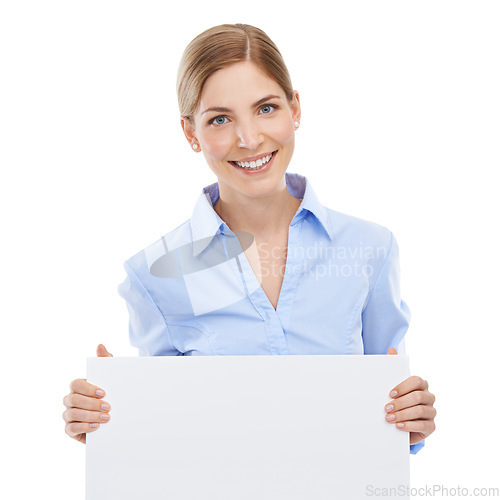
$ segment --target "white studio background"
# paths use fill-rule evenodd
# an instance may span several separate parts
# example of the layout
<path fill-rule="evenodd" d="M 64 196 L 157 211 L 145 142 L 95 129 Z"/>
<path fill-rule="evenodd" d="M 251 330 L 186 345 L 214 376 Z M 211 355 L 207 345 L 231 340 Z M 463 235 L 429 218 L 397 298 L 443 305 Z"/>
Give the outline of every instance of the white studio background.
<path fill-rule="evenodd" d="M 85 378 L 86 360 L 101 342 L 116 356 L 135 356 L 138 352 L 128 344 L 128 313 L 115 288 L 125 277 L 123 261 L 188 219 L 202 187 L 216 180 L 200 154 L 193 153 L 181 131 L 175 91 L 176 70 L 183 48 L 199 33 L 212 25 L 242 22 L 260 27 L 276 42 L 285 59 L 302 104 L 302 118 L 290 171 L 307 175 L 325 206 L 383 224 L 393 230 L 400 247 L 403 294 L 413 313 L 406 341 L 413 373 L 426 378 L 437 397 L 437 429 L 419 454 L 411 457 L 413 487 L 438 484 L 448 487 L 499 487 L 497 472 L 498 358 L 498 184 L 500 121 L 499 8 L 498 1 L 384 1 L 253 3 L 191 1 L 177 6 L 163 1 L 2 1 L 0 5 L 0 134 L 2 241 L 1 333 L 2 449 L 7 460 L 0 483 L 2 498 L 84 498 L 85 447 L 65 435 L 62 400 L 73 378 Z"/>

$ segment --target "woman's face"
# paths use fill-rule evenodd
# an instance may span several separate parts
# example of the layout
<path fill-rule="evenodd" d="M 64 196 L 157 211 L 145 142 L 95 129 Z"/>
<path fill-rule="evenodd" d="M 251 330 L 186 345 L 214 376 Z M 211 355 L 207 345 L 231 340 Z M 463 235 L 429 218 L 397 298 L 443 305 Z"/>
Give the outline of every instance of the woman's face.
<path fill-rule="evenodd" d="M 289 103 L 283 90 L 275 81 L 264 75 L 254 63 L 244 61 L 218 70 L 207 79 L 203 88 L 199 110 L 194 116 L 194 127 L 186 120 L 182 118 L 181 123 L 190 144 L 198 144 L 208 164 L 217 177 L 221 188 L 227 196 L 246 197 L 253 198 L 267 195 L 279 189 L 287 189 L 284 177 L 294 150 L 295 128 L 294 122 L 300 120 L 300 106 L 297 91 L 292 103 Z M 269 163 L 257 171 L 247 170 L 231 162 L 251 161 L 270 155 L 274 153 Z"/>

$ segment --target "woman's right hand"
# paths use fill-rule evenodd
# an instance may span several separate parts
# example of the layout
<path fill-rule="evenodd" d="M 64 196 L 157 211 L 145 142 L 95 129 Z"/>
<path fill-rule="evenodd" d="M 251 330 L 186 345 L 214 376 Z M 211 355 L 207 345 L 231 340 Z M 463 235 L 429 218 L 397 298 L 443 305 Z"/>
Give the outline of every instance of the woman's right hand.
<path fill-rule="evenodd" d="M 65 431 L 68 436 L 82 443 L 86 444 L 86 433 L 94 431 L 98 428 L 100 423 L 104 423 L 109 421 L 109 411 L 110 407 L 109 403 L 101 399 L 104 395 L 104 390 L 89 383 L 84 379 L 74 379 L 70 385 L 70 393 L 63 398 L 63 404 L 67 407 L 62 416 L 65 422 Z M 99 344 L 96 351 L 98 357 L 113 357 L 103 345 Z"/>

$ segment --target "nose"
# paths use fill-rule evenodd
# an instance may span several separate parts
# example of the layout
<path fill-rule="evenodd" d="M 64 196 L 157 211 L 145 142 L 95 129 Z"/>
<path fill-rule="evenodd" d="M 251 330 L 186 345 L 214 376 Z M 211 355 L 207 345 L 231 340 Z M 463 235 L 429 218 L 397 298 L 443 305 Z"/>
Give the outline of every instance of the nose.
<path fill-rule="evenodd" d="M 250 150 L 257 150 L 263 141 L 263 136 L 261 131 L 257 124 L 254 121 L 250 120 L 248 121 L 239 123 L 236 129 L 237 141 L 237 145 L 238 147 Z"/>

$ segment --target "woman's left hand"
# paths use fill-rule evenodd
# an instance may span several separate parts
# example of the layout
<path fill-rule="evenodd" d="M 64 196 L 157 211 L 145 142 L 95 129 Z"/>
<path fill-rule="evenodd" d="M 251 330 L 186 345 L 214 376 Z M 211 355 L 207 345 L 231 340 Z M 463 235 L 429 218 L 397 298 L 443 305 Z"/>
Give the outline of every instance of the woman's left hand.
<path fill-rule="evenodd" d="M 437 413 L 433 405 L 435 401 L 435 395 L 429 392 L 427 381 L 417 376 L 411 376 L 399 384 L 391 390 L 389 396 L 394 399 L 385 406 L 386 416 L 386 422 L 395 423 L 398 429 L 410 432 L 410 444 L 415 444 L 423 440 L 431 434 L 435 429 L 434 419 Z M 396 348 L 390 347 L 386 354 L 397 354 Z"/>

